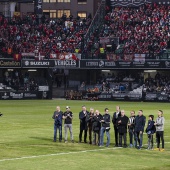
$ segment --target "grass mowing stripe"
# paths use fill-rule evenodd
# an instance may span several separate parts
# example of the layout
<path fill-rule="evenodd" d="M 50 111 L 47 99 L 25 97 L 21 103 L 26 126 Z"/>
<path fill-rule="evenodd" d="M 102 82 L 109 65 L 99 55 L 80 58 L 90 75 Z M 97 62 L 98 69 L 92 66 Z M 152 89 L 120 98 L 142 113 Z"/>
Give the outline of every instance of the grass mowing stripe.
<path fill-rule="evenodd" d="M 88 169 L 113 170 L 137 170 L 170 170 L 170 163 L 169 159 L 170 151 L 170 138 L 169 134 L 170 130 L 170 116 L 169 112 L 170 108 L 170 104 L 161 102 L 162 103 L 132 102 L 127 102 L 123 101 L 119 102 L 113 101 L 101 101 L 103 102 L 95 101 L 85 101 L 51 100 L 14 100 L 0 101 L 0 110 L 4 115 L 0 119 L 0 160 L 13 159 L 16 161 L 0 161 L 0 169 L 5 170 L 49 170 L 47 169 L 54 170 L 59 169 L 64 170 L 68 169 L 67 165 L 69 165 L 69 170 L 84 170 Z M 107 149 L 105 148 L 92 147 L 89 145 L 75 145 L 69 142 L 68 145 L 63 143 L 53 143 L 53 119 L 51 118 L 57 105 L 59 105 L 62 111 L 65 111 L 65 107 L 69 105 L 74 115 L 73 124 L 73 133 L 75 141 L 79 141 L 79 132 L 80 128 L 79 119 L 79 114 L 82 105 L 86 105 L 87 109 L 91 108 L 99 109 L 100 113 L 104 115 L 104 108 L 108 107 L 111 117 L 115 111 L 115 107 L 118 105 L 125 110 L 127 116 L 129 117 L 132 109 L 136 111 L 136 115 L 139 109 L 143 110 L 147 120 L 148 120 L 148 115 L 153 114 L 157 118 L 157 110 L 159 109 L 163 110 L 165 119 L 165 152 L 159 152 L 155 151 L 151 152 L 146 151 L 147 145 L 143 147 L 141 152 L 134 148 L 121 149 L 113 150 L 114 149 L 89 152 L 85 150 L 102 149 Z M 110 142 L 111 144 L 109 148 L 113 148 L 115 141 L 113 126 L 112 124 L 110 132 Z M 143 144 L 147 144 L 148 137 L 145 133 L 143 136 Z M 129 146 L 129 136 L 127 132 L 127 143 Z M 61 154 L 57 156 L 52 156 L 48 154 Z M 32 159 L 23 158 L 21 157 L 29 157 L 32 156 Z M 66 154 L 69 152 L 75 152 L 75 154 Z M 155 135 L 154 136 L 154 143 L 156 142 Z M 106 134 L 103 141 L 106 141 Z M 41 156 L 39 158 L 35 157 L 39 155 Z M 77 152 L 82 151 L 81 153 L 77 153 Z M 147 121 L 145 127 L 146 129 Z M 44 157 L 40 155 L 45 155 Z"/>
<path fill-rule="evenodd" d="M 118 147 L 116 148 L 108 148 L 100 149 L 88 150 L 73 152 L 65 152 L 53 154 L 42 155 L 32 156 L 22 157 L 18 158 L 14 158 L 4 159 L 0 160 L 0 162 L 9 161 L 17 160 L 28 159 L 35 158 L 46 157 L 53 156 L 62 155 L 75 154 L 80 153 L 93 152 L 106 150 L 111 149 L 115 150 L 116 149 L 120 149 L 123 147 Z M 170 143 L 170 142 L 164 142 L 166 143 Z M 145 147 L 147 144 L 144 144 Z"/>
<path fill-rule="evenodd" d="M 108 148 L 100 149 L 88 150 L 73 152 L 66 152 L 53 154 L 41 155 L 33 156 L 29 156 L 17 158 L 2 159 L 1 158 L 0 162 L 9 161 L 19 160 L 26 159 L 37 158 L 44 157 L 55 156 L 62 155 L 75 154 L 80 153 L 93 152 L 106 150 L 113 149 L 113 150 L 117 149 L 121 149 L 121 147 L 116 147 L 118 148 Z"/>

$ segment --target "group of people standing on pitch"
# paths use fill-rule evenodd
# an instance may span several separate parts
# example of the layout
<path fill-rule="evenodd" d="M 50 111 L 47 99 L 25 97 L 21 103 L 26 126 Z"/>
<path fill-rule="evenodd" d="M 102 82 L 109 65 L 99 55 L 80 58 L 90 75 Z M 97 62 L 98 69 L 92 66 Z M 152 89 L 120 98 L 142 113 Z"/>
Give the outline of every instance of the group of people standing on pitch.
<path fill-rule="evenodd" d="M 69 106 L 66 106 L 66 111 L 64 113 L 60 110 L 60 106 L 57 106 L 56 108 L 56 112 L 55 110 L 54 113 L 52 117 L 54 120 L 54 137 L 53 141 L 56 142 L 57 138 L 57 128 L 59 132 L 59 142 L 63 141 L 62 140 L 62 120 L 64 120 L 64 125 L 65 135 L 64 139 L 65 137 L 65 143 L 67 142 L 68 132 L 68 128 L 70 132 L 70 137 L 72 142 L 74 143 L 73 134 L 72 127 L 72 123 L 73 115 L 72 111 L 71 111 Z"/>
<path fill-rule="evenodd" d="M 114 126 L 115 138 L 115 147 L 122 146 L 122 136 L 124 140 L 124 147 L 127 147 L 126 140 L 126 136 L 127 130 L 129 133 L 130 146 L 128 147 L 134 147 L 140 150 L 143 145 L 143 137 L 144 129 L 147 134 L 148 140 L 148 145 L 147 149 L 150 150 L 154 149 L 153 148 L 153 138 L 155 132 L 156 134 L 156 138 L 157 146 L 158 147 L 153 150 L 157 150 L 164 151 L 164 128 L 165 120 L 163 116 L 163 112 L 162 110 L 158 110 L 158 116 L 155 122 L 154 119 L 154 115 L 149 115 L 146 130 L 145 128 L 146 118 L 143 114 L 143 111 L 141 110 L 138 111 L 138 115 L 136 116 L 135 117 L 135 112 L 133 109 L 130 113 L 130 117 L 125 116 L 124 111 L 125 110 L 120 110 L 120 106 L 116 106 L 116 111 L 113 115 L 113 117 L 112 121 Z M 162 148 L 160 148 L 160 139 L 162 143 Z M 122 119 L 124 119 L 124 121 L 119 121 Z M 119 137 L 119 141 L 118 143 L 118 139 Z"/>
<path fill-rule="evenodd" d="M 104 109 L 104 114 L 102 115 L 99 110 L 95 110 L 92 108 L 90 108 L 90 111 L 87 111 L 86 106 L 82 106 L 82 110 L 79 112 L 80 128 L 79 139 L 79 143 L 82 143 L 82 137 L 84 132 L 84 143 L 87 143 L 87 133 L 89 137 L 89 144 L 97 145 L 101 147 L 104 146 L 104 134 L 106 133 L 107 138 L 106 145 L 107 148 L 110 144 L 110 125 L 112 120 L 114 129 L 115 139 L 115 147 L 128 147 L 127 142 L 127 133 L 129 133 L 129 140 L 130 144 L 129 147 L 134 147 L 140 150 L 143 145 L 143 137 L 144 129 L 147 134 L 148 140 L 148 150 L 153 150 L 153 137 L 155 132 L 156 134 L 157 148 L 154 149 L 157 150 L 164 151 L 164 126 L 165 120 L 163 116 L 163 111 L 158 109 L 158 116 L 155 122 L 154 119 L 154 115 L 149 115 L 149 117 L 146 129 L 145 128 L 146 118 L 143 114 L 143 110 L 139 110 L 137 116 L 135 116 L 135 111 L 132 110 L 130 113 L 130 117 L 125 116 L 125 110 L 120 110 L 120 106 L 116 106 L 116 110 L 113 114 L 112 119 L 109 113 L 109 109 L 107 108 Z M 54 119 L 54 142 L 56 142 L 57 130 L 59 128 L 59 141 L 62 142 L 62 118 L 64 121 L 65 138 L 64 136 L 65 143 L 67 143 L 68 130 L 69 128 L 71 141 L 74 142 L 73 138 L 72 125 L 73 114 L 71 111 L 69 106 L 66 106 L 66 110 L 64 113 L 61 111 L 59 106 L 57 106 L 52 118 Z M 162 146 L 160 149 L 160 140 L 162 142 Z"/>

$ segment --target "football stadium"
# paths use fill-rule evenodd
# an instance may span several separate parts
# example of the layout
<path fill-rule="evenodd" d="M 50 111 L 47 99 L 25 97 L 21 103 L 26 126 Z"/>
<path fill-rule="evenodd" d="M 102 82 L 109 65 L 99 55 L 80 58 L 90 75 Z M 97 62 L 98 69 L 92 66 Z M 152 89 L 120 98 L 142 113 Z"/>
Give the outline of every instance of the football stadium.
<path fill-rule="evenodd" d="M 170 117 L 169 113 L 170 107 L 170 0 L 33 0 L 0 0 L 0 170 L 51 170 L 55 169 L 68 170 L 83 170 L 95 168 L 101 170 L 170 170 Z"/>

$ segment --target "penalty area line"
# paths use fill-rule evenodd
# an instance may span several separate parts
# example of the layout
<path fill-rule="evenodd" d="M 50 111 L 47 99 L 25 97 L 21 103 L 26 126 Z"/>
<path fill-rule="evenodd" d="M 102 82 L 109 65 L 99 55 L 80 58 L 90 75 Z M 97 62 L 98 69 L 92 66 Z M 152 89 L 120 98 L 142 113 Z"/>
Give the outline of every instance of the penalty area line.
<path fill-rule="evenodd" d="M 110 150 L 121 149 L 121 147 L 116 147 L 118 148 L 105 148 L 101 149 L 87 150 L 80 151 L 70 152 L 64 152 L 60 153 L 52 154 L 41 155 L 29 156 L 14 158 L 1 159 L 0 162 L 10 161 L 19 160 L 27 159 L 38 158 L 45 157 L 56 156 L 63 155 L 76 154 L 80 153 L 95 152 L 99 151 Z"/>

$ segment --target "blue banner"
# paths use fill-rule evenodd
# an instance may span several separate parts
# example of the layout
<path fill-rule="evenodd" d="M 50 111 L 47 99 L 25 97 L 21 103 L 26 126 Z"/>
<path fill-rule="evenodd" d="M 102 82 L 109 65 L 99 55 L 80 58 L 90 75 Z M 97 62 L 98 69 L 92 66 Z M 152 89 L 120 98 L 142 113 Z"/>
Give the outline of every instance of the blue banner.
<path fill-rule="evenodd" d="M 35 7 L 34 5 L 35 11 L 34 10 L 35 14 L 40 15 L 41 15 L 43 11 L 42 10 L 42 0 L 35 0 L 34 3 Z"/>

